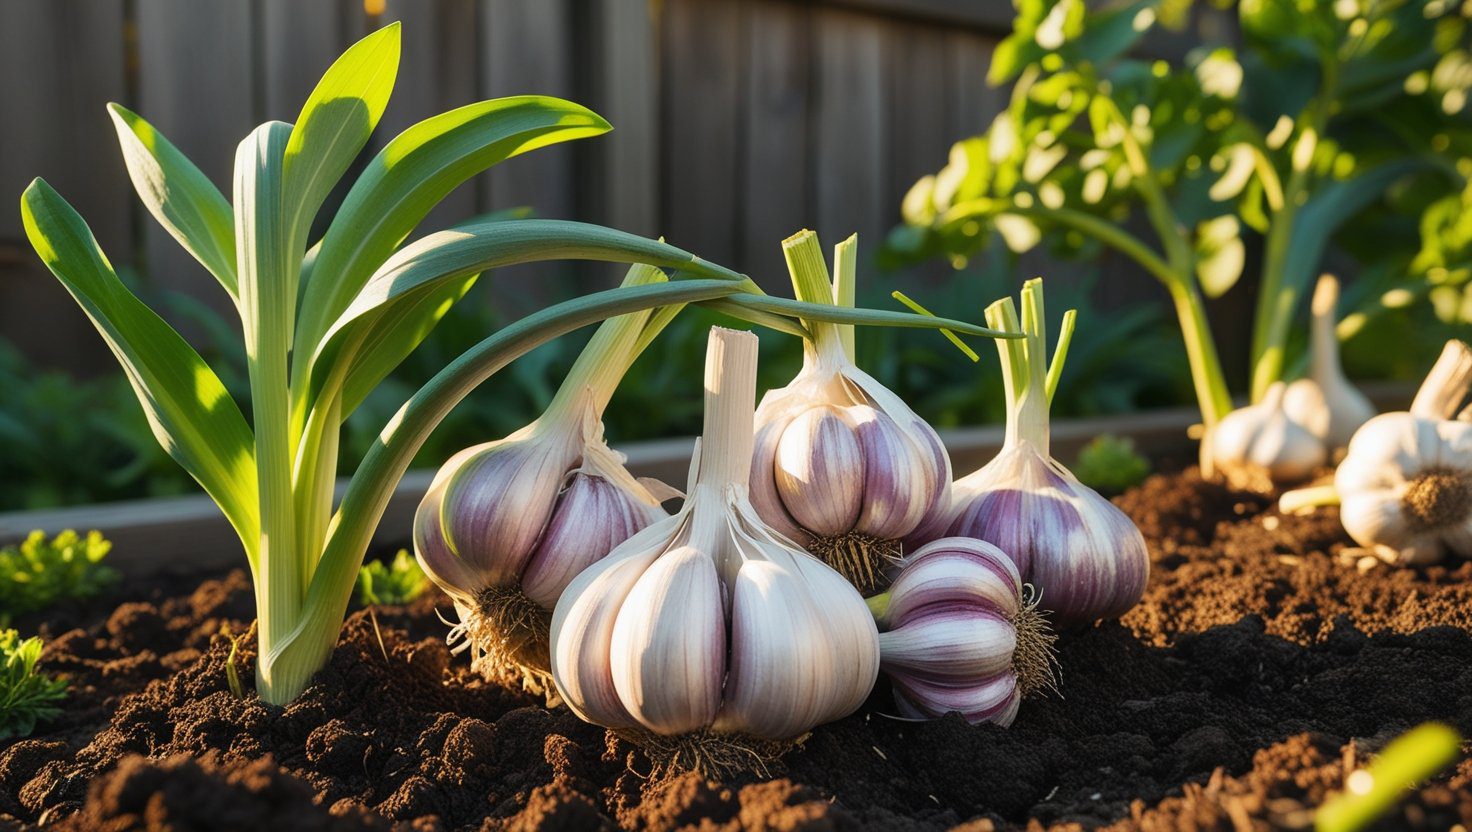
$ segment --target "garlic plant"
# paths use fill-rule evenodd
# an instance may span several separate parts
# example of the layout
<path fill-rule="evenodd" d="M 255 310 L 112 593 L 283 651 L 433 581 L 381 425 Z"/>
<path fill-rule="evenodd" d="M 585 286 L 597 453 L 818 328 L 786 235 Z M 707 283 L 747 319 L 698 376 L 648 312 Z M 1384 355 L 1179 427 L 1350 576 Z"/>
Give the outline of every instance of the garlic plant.
<path fill-rule="evenodd" d="M 749 333 L 712 329 L 707 353 L 705 419 L 686 502 L 677 515 L 650 525 L 575 578 L 556 605 L 551 627 L 552 676 L 564 701 L 581 718 L 616 730 L 642 744 L 661 765 L 717 771 L 759 762 L 811 728 L 853 712 L 864 701 L 878 676 L 878 633 L 863 599 L 843 577 L 793 545 L 761 520 L 749 501 L 757 338 Z"/>
<path fill-rule="evenodd" d="M 1008 412 L 1004 447 L 993 461 L 953 484 L 953 506 L 944 526 L 944 535 L 977 538 L 999 547 L 1013 561 L 1021 575 L 1039 589 L 1041 606 L 1052 612 L 1055 624 L 1077 625 L 1122 615 L 1143 596 L 1150 562 L 1141 533 L 1116 506 L 1080 482 L 1049 454 L 1049 405 L 1062 370 L 1075 317 L 1071 311 L 1064 317 L 1063 332 L 1050 368 L 1047 362 L 1041 279 L 1033 279 L 1023 285 L 1021 326 L 1010 297 L 987 308 L 988 322 L 996 329 L 1025 334 L 1022 340 L 998 340 Z"/>
<path fill-rule="evenodd" d="M 890 678 L 900 712 L 909 717 L 932 718 L 957 711 L 970 723 L 991 722 L 1006 727 L 1014 721 L 1023 696 L 1055 686 L 1054 636 L 1035 604 L 1023 601 L 1024 583 L 1013 561 L 998 548 L 981 540 L 953 537 L 934 541 L 906 557 L 889 591 L 870 600 L 884 631 L 879 635 L 881 668 Z"/>
<path fill-rule="evenodd" d="M 1341 520 L 1346 532 L 1357 542 L 1390 563 L 1417 565 L 1439 562 L 1447 553 L 1472 558 L 1472 408 L 1460 409 L 1472 383 L 1472 353 L 1463 342 L 1452 341 L 1423 384 L 1409 412 L 1386 413 L 1371 419 L 1355 435 L 1333 481 L 1341 502 Z"/>
<path fill-rule="evenodd" d="M 813 321 L 805 343 L 803 368 L 789 385 L 766 393 L 756 413 L 757 436 L 750 499 L 763 520 L 826 562 L 867 595 L 882 587 L 886 567 L 901 553 L 900 542 L 947 503 L 951 476 L 950 461 L 935 431 L 894 394 L 854 364 L 850 328 Z M 797 298 L 814 303 L 852 304 L 836 295 L 815 233 L 805 230 L 782 242 Z M 851 293 L 856 265 L 856 237 L 835 247 L 838 286 Z"/>
<path fill-rule="evenodd" d="M 1278 382 L 1269 387 L 1261 402 L 1234 410 L 1209 431 L 1203 441 L 1202 454 L 1209 454 L 1218 472 L 1235 488 L 1263 492 L 1271 491 L 1274 486 L 1302 481 L 1310 477 L 1329 460 L 1325 442 L 1291 417 L 1285 408 L 1286 385 Z"/>
<path fill-rule="evenodd" d="M 1335 311 L 1339 296 L 1339 283 L 1331 274 L 1320 276 L 1312 301 L 1312 320 L 1309 376 L 1291 382 L 1284 395 L 1283 410 L 1289 419 L 1301 426 L 1323 443 L 1330 454 L 1345 448 L 1358 428 L 1377 414 L 1373 405 L 1345 376 L 1340 363 Z"/>
<path fill-rule="evenodd" d="M 637 480 L 623 467 L 623 457 L 604 442 L 602 414 L 619 382 L 640 351 L 677 312 L 677 307 L 658 311 L 645 310 L 605 321 L 580 355 L 542 417 L 505 438 L 459 451 L 439 470 L 417 511 L 414 528 L 415 554 L 423 568 L 454 602 L 460 620 L 449 639 L 472 650 L 472 666 L 489 679 L 520 683 L 535 694 L 552 690 L 547 671 L 548 628 L 552 606 L 574 576 L 651 522 L 666 515 L 659 502 L 679 493 L 659 482 Z M 664 274 L 651 266 L 634 266 L 623 283 L 626 287 L 666 282 Z"/>

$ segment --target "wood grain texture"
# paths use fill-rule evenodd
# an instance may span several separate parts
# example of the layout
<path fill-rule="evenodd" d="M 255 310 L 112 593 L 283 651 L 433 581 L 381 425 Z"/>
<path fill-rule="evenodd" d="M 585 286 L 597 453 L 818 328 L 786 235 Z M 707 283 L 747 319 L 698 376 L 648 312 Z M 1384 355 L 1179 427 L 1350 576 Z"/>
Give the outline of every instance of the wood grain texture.
<path fill-rule="evenodd" d="M 749 7 L 744 46 L 745 80 L 742 126 L 741 246 L 738 263 L 766 290 L 787 295 L 789 282 L 780 243 L 786 237 L 814 223 L 810 153 L 812 148 L 811 101 L 812 30 L 810 10 L 787 2 L 757 2 Z"/>
<path fill-rule="evenodd" d="M 659 185 L 660 120 L 658 18 L 650 0 L 589 0 L 583 35 L 589 51 L 587 89 L 589 104 L 615 127 L 611 133 L 590 141 L 589 189 L 590 215 L 594 221 L 646 236 L 659 233 Z"/>
<path fill-rule="evenodd" d="M 107 255 L 119 266 L 133 262 L 132 193 L 104 104 L 127 98 L 123 6 L 119 3 L 95 3 L 88 0 L 6 0 L 0 6 L 0 131 L 0 307 L 0 333 L 38 364 L 64 367 L 87 374 L 112 369 L 114 362 L 88 320 L 56 279 L 42 266 L 26 240 L 19 215 L 19 195 L 35 176 L 43 177 L 84 216 Z"/>
<path fill-rule="evenodd" d="M 882 239 L 897 208 L 886 203 L 889 126 L 886 113 L 887 89 L 884 60 L 884 26 L 879 21 L 856 13 L 824 9 L 815 14 L 816 81 L 815 124 L 817 146 L 815 152 L 817 232 L 828 245 L 857 232 L 866 248 Z"/>

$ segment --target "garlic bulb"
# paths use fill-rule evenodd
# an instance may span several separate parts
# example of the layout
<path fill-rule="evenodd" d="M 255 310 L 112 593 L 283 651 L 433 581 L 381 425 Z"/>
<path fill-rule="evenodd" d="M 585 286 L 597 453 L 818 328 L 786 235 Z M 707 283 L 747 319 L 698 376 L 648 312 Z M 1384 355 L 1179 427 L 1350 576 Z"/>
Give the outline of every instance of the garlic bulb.
<path fill-rule="evenodd" d="M 617 317 L 604 323 L 583 351 L 544 415 L 504 439 L 461 450 L 441 467 L 417 510 L 414 528 L 415 555 L 426 572 L 454 601 L 460 622 L 449 638 L 472 650 L 473 666 L 488 678 L 521 684 L 534 692 L 551 691 L 547 670 L 547 628 L 556 599 L 578 573 L 656 519 L 667 516 L 659 502 L 678 493 L 658 482 L 635 480 L 623 466 L 623 457 L 604 443 L 601 414 L 619 381 L 637 355 L 639 344 L 652 336 L 649 311 Z M 656 268 L 636 265 L 624 285 L 634 285 L 666 279 Z"/>
<path fill-rule="evenodd" d="M 1055 687 L 1054 636 L 1036 607 L 1023 601 L 1024 582 L 1010 558 L 990 543 L 967 538 L 946 538 L 932 542 L 906 558 L 885 598 L 880 639 L 881 669 L 890 677 L 900 711 L 909 717 L 934 718 L 955 710 L 972 723 L 993 722 L 1006 728 L 1015 720 L 1021 698 L 1032 692 Z"/>
<path fill-rule="evenodd" d="M 1041 606 L 1053 613 L 1052 620 L 1059 625 L 1076 625 L 1119 616 L 1136 604 L 1144 592 L 1150 563 L 1142 534 L 1121 510 L 1079 481 L 1049 454 L 1049 403 L 1064 360 L 1074 315 L 1064 316 L 1064 333 L 1050 371 L 1047 364 L 1041 279 L 1026 282 L 1022 294 L 1024 316 L 1020 329 L 1011 299 L 996 302 L 986 312 L 992 327 L 1025 334 L 1023 340 L 998 340 L 1008 409 L 1004 448 L 989 464 L 953 484 L 953 507 L 943 527 L 943 535 L 968 537 L 994 544 L 1012 560 L 1021 575 L 1039 589 Z"/>
<path fill-rule="evenodd" d="M 1347 533 L 1362 546 L 1369 548 L 1389 562 L 1414 565 L 1436 563 L 1448 553 L 1472 558 L 1472 424 L 1467 411 L 1458 411 L 1472 384 L 1472 354 L 1464 343 L 1453 341 L 1421 387 L 1410 412 L 1388 413 L 1373 418 L 1355 434 L 1335 476 L 1335 486 L 1341 501 L 1341 521 Z"/>
<path fill-rule="evenodd" d="M 877 631 L 863 599 L 841 576 L 764 525 L 748 500 L 757 340 L 753 334 L 716 328 L 711 332 L 706 365 L 705 422 L 686 502 L 678 514 L 647 527 L 575 578 L 557 603 L 551 626 L 552 676 L 564 701 L 582 719 L 617 730 L 645 746 L 660 765 L 711 770 L 758 762 L 788 740 L 859 708 L 877 679 L 879 656 Z"/>
<path fill-rule="evenodd" d="M 936 433 L 897 396 L 855 366 L 838 325 L 808 321 L 812 338 L 805 343 L 803 368 L 788 386 L 766 393 L 756 413 L 757 436 L 750 498 L 763 520 L 839 571 L 866 595 L 876 591 L 884 582 L 884 571 L 900 553 L 900 543 L 946 504 L 951 473 L 949 459 Z M 834 293 L 816 236 L 806 230 L 782 243 L 799 300 L 832 304 Z M 852 237 L 837 248 L 835 260 L 840 273 L 853 270 L 856 242 Z"/>
<path fill-rule="evenodd" d="M 1268 388 L 1261 402 L 1237 409 L 1222 419 L 1207 435 L 1203 442 L 1209 443 L 1209 451 L 1217 469 L 1233 487 L 1262 492 L 1272 491 L 1273 486 L 1303 481 L 1312 475 L 1329 460 L 1325 443 L 1303 426 L 1291 419 L 1283 406 L 1287 388 L 1281 381 Z"/>
<path fill-rule="evenodd" d="M 1344 375 L 1339 359 L 1339 344 L 1335 329 L 1335 311 L 1339 295 L 1339 282 L 1331 275 L 1325 274 L 1319 278 L 1312 301 L 1311 369 L 1309 377 L 1296 380 L 1289 385 L 1284 395 L 1283 410 L 1289 419 L 1305 428 L 1332 451 L 1343 449 L 1359 427 L 1377 414 L 1373 405 Z"/>

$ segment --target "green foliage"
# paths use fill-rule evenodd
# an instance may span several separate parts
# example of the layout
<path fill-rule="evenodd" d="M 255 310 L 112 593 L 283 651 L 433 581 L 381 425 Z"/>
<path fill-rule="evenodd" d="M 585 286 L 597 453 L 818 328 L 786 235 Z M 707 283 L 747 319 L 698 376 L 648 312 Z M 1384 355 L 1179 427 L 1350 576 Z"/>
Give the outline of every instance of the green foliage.
<path fill-rule="evenodd" d="M 1020 1 L 1014 32 L 993 54 L 992 83 L 1015 80 L 1010 103 L 983 134 L 956 143 L 945 168 L 916 182 L 902 204 L 904 224 L 891 233 L 886 256 L 894 264 L 939 257 L 960 265 L 999 239 L 1013 254 L 1044 245 L 1056 255 L 1088 259 L 1104 247 L 1120 251 L 1167 286 L 1176 302 L 1204 415 L 1210 420 L 1231 405 L 1199 297 L 1226 294 L 1248 268 L 1245 234 L 1265 234 L 1250 363 L 1254 396 L 1287 373 L 1290 324 L 1332 238 L 1347 226 L 1343 246 L 1369 264 L 1392 258 L 1360 298 L 1358 331 L 1388 308 L 1385 293 L 1423 295 L 1438 279 L 1463 292 L 1455 269 L 1430 263 L 1440 252 L 1418 253 L 1452 224 L 1471 170 L 1467 170 L 1469 7 L 1437 1 L 1297 3 L 1286 0 L 1247 0 L 1236 7 L 1245 37 L 1242 49 L 1203 46 L 1176 63 L 1129 58 L 1130 48 L 1158 22 L 1179 22 L 1190 4 L 1145 2 L 1091 9 L 1080 0 Z M 1394 232 L 1396 216 L 1421 217 L 1422 235 Z M 1134 214 L 1142 214 L 1151 236 L 1138 235 Z"/>
<path fill-rule="evenodd" d="M 101 563 L 113 545 L 95 530 L 83 537 L 68 529 L 48 541 L 43 531 L 35 530 L 21 544 L 0 548 L 0 626 L 18 616 L 45 609 L 59 600 L 94 598 L 110 588 L 117 580 L 116 572 Z"/>
<path fill-rule="evenodd" d="M 1414 728 L 1391 741 L 1367 768 L 1354 771 L 1347 776 L 1346 791 L 1327 800 L 1315 814 L 1315 829 L 1319 832 L 1351 832 L 1368 828 L 1389 810 L 1402 796 L 1458 759 L 1463 741 L 1459 732 L 1448 725 L 1432 722 Z"/>
<path fill-rule="evenodd" d="M 51 679 L 36 669 L 44 645 L 39 637 L 21 640 L 16 630 L 0 628 L 0 740 L 25 737 L 31 734 L 37 724 L 56 717 L 62 712 L 55 704 L 65 697 L 68 685 L 65 680 Z"/>
<path fill-rule="evenodd" d="M 403 605 L 415 600 L 429 587 L 428 578 L 408 551 L 401 549 L 389 563 L 377 559 L 366 562 L 359 571 L 356 594 L 357 603 L 362 606 L 375 605 Z"/>
<path fill-rule="evenodd" d="M 1137 452 L 1131 439 L 1118 437 L 1111 434 L 1101 434 L 1089 442 L 1080 452 L 1072 471 L 1082 483 L 1107 496 L 1118 494 L 1144 481 L 1151 471 L 1151 465 L 1145 457 Z"/>

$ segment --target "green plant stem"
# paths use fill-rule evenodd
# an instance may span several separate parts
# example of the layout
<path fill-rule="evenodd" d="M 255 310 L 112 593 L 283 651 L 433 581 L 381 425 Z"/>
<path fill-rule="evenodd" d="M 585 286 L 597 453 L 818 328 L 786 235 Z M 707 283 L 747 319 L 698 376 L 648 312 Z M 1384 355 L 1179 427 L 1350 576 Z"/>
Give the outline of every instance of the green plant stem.
<path fill-rule="evenodd" d="M 423 387 L 397 413 L 352 478 L 339 509 L 330 521 L 325 550 L 306 592 L 305 613 L 269 653 L 263 651 L 257 665 L 268 667 L 273 683 L 273 697 L 288 702 L 304 690 L 312 675 L 324 665 L 334 646 L 367 548 L 395 487 L 429 434 L 464 396 L 517 357 L 561 335 L 610 317 L 676 303 L 688 303 L 726 296 L 743 289 L 739 282 L 724 280 L 687 280 L 605 291 L 549 307 L 504 328 L 455 360 Z"/>
<path fill-rule="evenodd" d="M 834 255 L 834 274 L 833 301 L 835 305 L 853 308 L 856 302 L 857 261 L 857 234 L 854 234 L 835 246 Z M 850 361 L 856 361 L 855 330 L 854 325 L 840 325 L 838 328 L 844 349 Z"/>
<path fill-rule="evenodd" d="M 1258 402 L 1273 383 L 1282 380 L 1287 339 L 1299 292 L 1284 282 L 1287 257 L 1298 212 L 1307 201 L 1312 180 L 1312 154 L 1299 163 L 1295 147 L 1290 154 L 1292 170 L 1284 189 L 1281 209 L 1272 217 L 1265 243 L 1261 285 L 1254 317 L 1251 360 L 1251 402 Z M 1323 68 L 1323 87 L 1305 114 L 1305 123 L 1298 132 L 1300 143 L 1310 134 L 1319 141 L 1327 124 L 1329 113 L 1337 87 L 1338 62 L 1331 58 L 1325 60 Z"/>
<path fill-rule="evenodd" d="M 835 305 L 835 295 L 820 243 L 815 233 L 805 229 L 783 241 L 782 246 L 797 301 L 822 305 Z M 804 326 L 813 335 L 805 351 L 821 357 L 835 350 L 846 353 L 840 326 L 829 322 L 804 320 Z"/>

